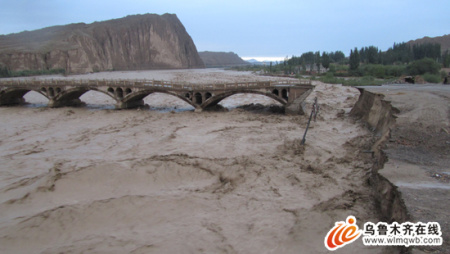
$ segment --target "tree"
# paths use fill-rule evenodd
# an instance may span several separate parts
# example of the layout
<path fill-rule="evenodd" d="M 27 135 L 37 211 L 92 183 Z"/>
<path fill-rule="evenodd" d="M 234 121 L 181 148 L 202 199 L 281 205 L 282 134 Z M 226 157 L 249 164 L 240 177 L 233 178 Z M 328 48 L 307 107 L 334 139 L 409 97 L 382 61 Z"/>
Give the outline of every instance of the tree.
<path fill-rule="evenodd" d="M 367 56 L 366 62 L 370 64 L 375 64 L 377 63 L 378 55 L 378 48 L 373 46 L 369 46 L 371 47 L 366 48 L 366 58 Z"/>
<path fill-rule="evenodd" d="M 284 74 L 290 74 L 291 72 L 291 65 L 288 64 L 289 59 L 287 55 L 284 60 L 283 65 Z"/>
<path fill-rule="evenodd" d="M 418 60 L 426 58 L 431 58 L 435 60 L 439 61 L 441 57 L 441 45 L 436 43 L 423 43 L 425 44 L 421 44 L 413 45 L 412 49 L 413 57 L 414 55 L 414 60 Z"/>
<path fill-rule="evenodd" d="M 449 50 L 446 50 L 444 54 L 442 56 L 442 61 L 443 65 L 445 68 L 449 68 L 450 66 L 450 55 Z"/>
<path fill-rule="evenodd" d="M 307 64 L 313 64 L 314 62 L 314 54 L 311 50 L 310 52 L 304 53 L 301 55 L 302 60 L 304 60 L 304 63 Z"/>
<path fill-rule="evenodd" d="M 322 66 L 326 69 L 328 69 L 330 65 L 330 61 L 331 61 L 328 53 L 324 52 L 322 54 Z"/>
<path fill-rule="evenodd" d="M 318 71 L 319 74 L 320 72 L 321 60 L 320 51 L 317 51 L 314 56 L 314 61 L 317 67 Z"/>
<path fill-rule="evenodd" d="M 342 63 L 345 59 L 345 54 L 341 51 L 337 51 L 329 53 L 330 60 L 335 63 Z"/>
<path fill-rule="evenodd" d="M 359 53 L 360 61 L 362 63 L 366 63 L 367 55 L 367 51 L 366 53 L 367 46 L 366 48 L 362 47 L 358 53 Z"/>
<path fill-rule="evenodd" d="M 350 70 L 354 70 L 358 69 L 360 62 L 360 57 L 358 51 L 358 50 L 355 46 L 355 49 L 350 51 Z"/>
<path fill-rule="evenodd" d="M 381 53 L 380 56 L 379 63 L 381 63 L 385 65 L 390 65 L 396 63 L 409 63 L 413 58 L 413 54 L 411 48 L 409 44 L 403 43 L 394 43 L 393 47 L 389 48 L 386 52 Z"/>

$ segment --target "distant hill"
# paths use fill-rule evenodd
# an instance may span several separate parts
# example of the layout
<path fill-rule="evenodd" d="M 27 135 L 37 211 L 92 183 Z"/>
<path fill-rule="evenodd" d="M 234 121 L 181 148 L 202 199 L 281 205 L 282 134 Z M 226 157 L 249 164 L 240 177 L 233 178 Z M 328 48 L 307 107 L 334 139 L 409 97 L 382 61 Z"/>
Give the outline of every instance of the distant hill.
<path fill-rule="evenodd" d="M 180 21 L 175 14 L 146 14 L 142 15 L 134 15 L 123 18 L 87 24 L 81 23 L 44 28 L 39 30 L 29 31 L 7 35 L 0 35 L 0 66 L 7 67 L 10 71 L 63 69 L 68 73 L 83 73 L 96 71 L 113 70 L 169 69 L 194 68 L 202 68 L 204 65 L 198 54 L 195 44 Z"/>
<path fill-rule="evenodd" d="M 450 34 L 446 35 L 437 37 L 424 37 L 420 39 L 412 40 L 407 42 L 407 44 L 414 45 L 418 44 L 433 43 L 437 43 L 441 45 L 441 51 L 442 53 L 446 51 L 446 50 L 450 50 Z"/>
<path fill-rule="evenodd" d="M 250 59 L 245 61 L 248 61 L 246 62 L 253 64 L 257 64 L 262 63 L 255 59 Z"/>
<path fill-rule="evenodd" d="M 246 61 L 252 65 L 269 65 L 270 63 L 270 61 L 259 61 L 255 59 L 250 59 Z"/>
<path fill-rule="evenodd" d="M 199 52 L 200 57 L 203 61 L 206 67 L 227 67 L 231 66 L 248 65 L 249 63 L 240 58 L 238 55 L 233 52 L 215 52 L 205 51 L 203 52 Z"/>

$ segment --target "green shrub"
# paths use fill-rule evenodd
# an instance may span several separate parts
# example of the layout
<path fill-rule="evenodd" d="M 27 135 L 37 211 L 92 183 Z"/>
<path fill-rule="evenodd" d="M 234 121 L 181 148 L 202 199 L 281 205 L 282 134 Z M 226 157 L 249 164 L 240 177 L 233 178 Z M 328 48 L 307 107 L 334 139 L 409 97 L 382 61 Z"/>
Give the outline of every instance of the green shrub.
<path fill-rule="evenodd" d="M 372 76 L 376 78 L 380 78 L 382 79 L 386 78 L 399 77 L 405 73 L 405 66 L 399 65 L 391 65 L 371 64 L 366 64 L 359 67 L 358 71 L 356 76 Z"/>
<path fill-rule="evenodd" d="M 331 64 L 330 67 L 329 72 L 332 72 L 334 76 L 348 76 L 349 67 L 346 65 L 338 64 Z"/>
<path fill-rule="evenodd" d="M 386 82 L 387 81 L 381 80 L 377 80 L 372 76 L 364 76 L 364 77 L 357 79 L 352 79 L 344 80 L 343 85 L 350 86 L 365 86 L 380 85 Z"/>
<path fill-rule="evenodd" d="M 320 81 L 330 84 L 341 84 L 345 86 L 365 86 L 376 85 L 380 85 L 387 82 L 386 80 L 378 80 L 376 79 L 372 76 L 366 76 L 359 78 L 340 78 L 334 77 L 333 73 L 327 73 L 327 74 L 321 77 L 320 76 Z"/>
<path fill-rule="evenodd" d="M 360 67 L 361 73 L 363 76 L 368 75 L 373 76 L 379 78 L 384 78 L 385 76 L 385 68 L 383 65 L 377 64 L 366 64 L 368 65 L 363 65 Z"/>
<path fill-rule="evenodd" d="M 427 73 L 423 75 L 422 76 L 426 82 L 427 81 L 429 83 L 441 83 L 442 80 L 440 75 L 438 74 L 433 74 Z"/>
<path fill-rule="evenodd" d="M 6 67 L 0 67 L 0 77 L 10 77 L 11 75 L 11 74 L 8 68 Z"/>
<path fill-rule="evenodd" d="M 325 75 L 320 78 L 320 82 L 321 81 L 325 83 L 332 84 L 338 84 L 342 83 L 342 80 L 335 77 L 334 78 L 334 74 L 330 72 L 327 72 Z"/>
<path fill-rule="evenodd" d="M 413 62 L 407 66 L 407 73 L 414 76 L 417 75 L 422 75 L 426 73 L 434 74 L 438 74 L 441 68 L 440 64 L 436 63 L 433 59 L 427 58 L 423 58 L 425 59 L 418 60 Z"/>
<path fill-rule="evenodd" d="M 364 76 L 364 70 L 361 66 L 356 69 L 354 70 L 349 70 L 350 77 L 351 76 L 360 77 Z"/>
<path fill-rule="evenodd" d="M 384 66 L 380 64 L 375 64 L 377 65 L 373 65 L 372 71 L 369 74 L 375 77 L 380 78 L 384 78 L 386 75 L 385 66 Z"/>
<path fill-rule="evenodd" d="M 388 77 L 390 78 L 395 77 L 399 77 L 406 73 L 406 66 L 402 65 L 387 65 L 389 66 L 385 66 L 386 70 L 386 76 L 384 77 Z"/>

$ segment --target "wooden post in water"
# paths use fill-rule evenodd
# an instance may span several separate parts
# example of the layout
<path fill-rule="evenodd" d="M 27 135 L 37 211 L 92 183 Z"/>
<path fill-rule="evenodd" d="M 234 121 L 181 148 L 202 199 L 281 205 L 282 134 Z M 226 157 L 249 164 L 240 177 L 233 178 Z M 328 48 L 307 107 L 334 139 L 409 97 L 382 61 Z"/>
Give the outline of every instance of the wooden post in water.
<path fill-rule="evenodd" d="M 313 107 L 308 121 L 307 126 L 304 133 L 303 138 L 301 142 L 301 145 L 304 145 L 306 141 L 306 137 L 308 129 L 310 125 L 311 120 L 314 114 L 314 121 L 316 121 L 316 117 L 318 113 L 319 109 L 317 102 L 317 97 L 315 97 Z"/>

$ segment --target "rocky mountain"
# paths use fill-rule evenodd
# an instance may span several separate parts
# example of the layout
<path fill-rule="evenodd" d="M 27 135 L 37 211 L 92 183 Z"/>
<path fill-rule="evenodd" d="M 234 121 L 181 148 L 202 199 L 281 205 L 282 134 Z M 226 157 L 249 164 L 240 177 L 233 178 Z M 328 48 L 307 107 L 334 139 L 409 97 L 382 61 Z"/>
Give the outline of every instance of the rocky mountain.
<path fill-rule="evenodd" d="M 446 51 L 446 50 L 450 50 L 450 34 L 446 35 L 437 37 L 424 37 L 420 39 L 408 41 L 407 43 L 411 45 L 421 44 L 430 43 L 437 43 L 441 45 L 441 51 L 442 53 Z"/>
<path fill-rule="evenodd" d="M 193 41 L 180 21 L 175 14 L 158 15 L 154 14 L 128 16 L 123 18 L 87 24 L 81 23 L 50 27 L 38 30 L 0 36 L 0 66 L 7 66 L 11 71 L 64 69 L 70 73 L 84 73 L 96 71 L 113 70 L 171 69 L 176 68 L 203 68 L 204 66 Z"/>
<path fill-rule="evenodd" d="M 205 63 L 206 67 L 225 67 L 229 66 L 248 65 L 249 63 L 240 58 L 238 55 L 233 52 L 215 52 L 206 51 L 202 52 L 199 52 L 199 54 L 204 63 Z"/>

